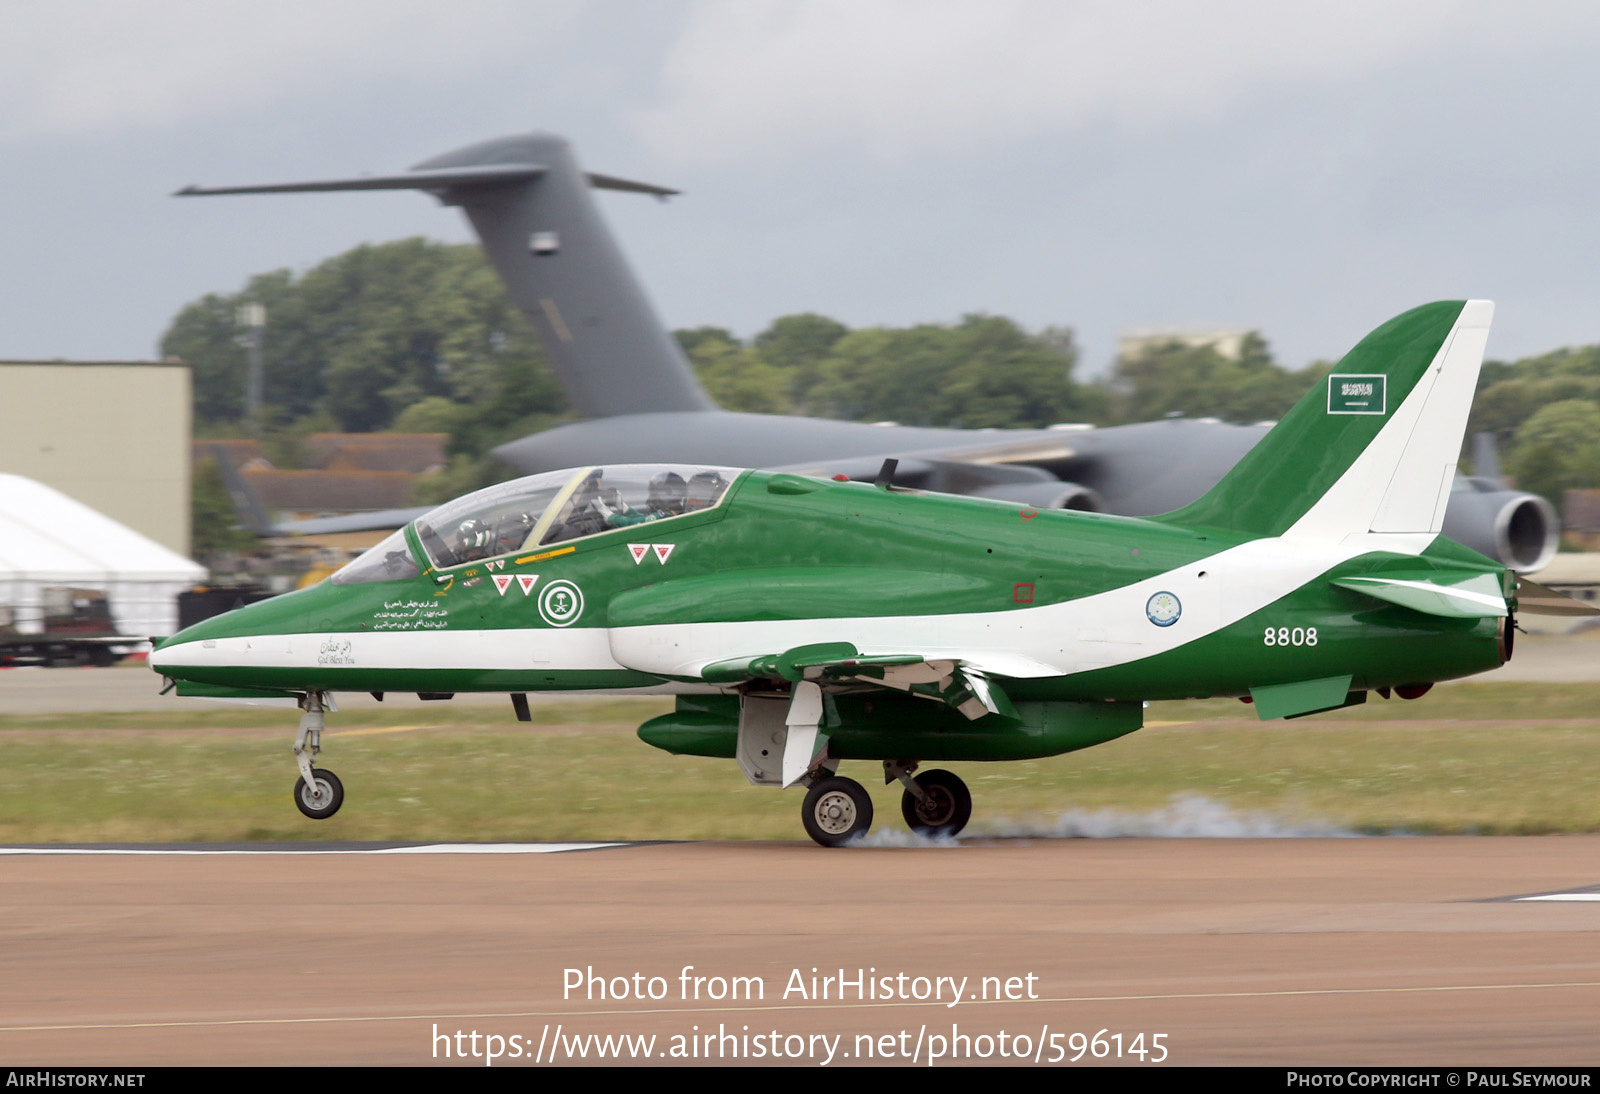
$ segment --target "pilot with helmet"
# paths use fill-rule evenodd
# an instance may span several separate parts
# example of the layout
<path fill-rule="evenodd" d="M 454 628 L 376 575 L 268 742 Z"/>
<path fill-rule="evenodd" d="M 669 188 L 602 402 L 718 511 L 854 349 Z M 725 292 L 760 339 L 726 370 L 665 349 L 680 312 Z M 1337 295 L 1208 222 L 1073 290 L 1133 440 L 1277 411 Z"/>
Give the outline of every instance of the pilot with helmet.
<path fill-rule="evenodd" d="M 480 519 L 472 518 L 462 522 L 458 529 L 455 546 L 456 557 L 463 562 L 480 560 L 490 556 L 495 538 L 488 524 Z"/>
<path fill-rule="evenodd" d="M 627 527 L 680 515 L 685 509 L 687 486 L 682 476 L 672 471 L 663 471 L 652 477 L 648 485 L 646 504 L 643 510 L 632 509 L 618 494 L 606 500 L 615 503 L 606 516 L 606 523 L 609 528 Z"/>
<path fill-rule="evenodd" d="M 687 483 L 683 511 L 692 512 L 710 508 L 715 506 L 729 484 L 717 470 L 707 470 L 694 475 Z"/>

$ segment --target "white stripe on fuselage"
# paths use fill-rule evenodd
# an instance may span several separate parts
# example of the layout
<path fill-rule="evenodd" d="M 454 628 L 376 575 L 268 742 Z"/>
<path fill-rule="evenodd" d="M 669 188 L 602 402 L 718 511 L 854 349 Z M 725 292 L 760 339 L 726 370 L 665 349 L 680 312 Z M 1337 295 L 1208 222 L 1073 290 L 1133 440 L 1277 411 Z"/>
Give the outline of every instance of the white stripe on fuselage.
<path fill-rule="evenodd" d="M 561 628 L 472 630 L 464 629 L 377 633 L 357 632 L 320 633 L 217 638 L 168 646 L 150 654 L 150 664 L 156 669 L 209 666 L 236 666 L 244 668 L 350 668 L 546 671 L 623 670 L 611 657 L 604 628 Z"/>
<path fill-rule="evenodd" d="M 1342 562 L 1374 550 L 1416 556 L 1433 536 L 1365 535 L 1329 545 L 1296 544 L 1273 538 L 1252 541 L 1120 588 L 1061 603 L 974 613 L 679 624 L 618 628 L 509 629 L 371 633 L 352 632 L 222 638 L 167 647 L 150 655 L 155 669 L 190 667 L 493 670 L 562 672 L 630 669 L 662 676 L 698 676 L 710 662 L 772 654 L 815 642 L 850 642 L 864 655 L 918 653 L 929 659 L 957 658 L 1001 676 L 1024 678 L 1064 675 L 1123 664 L 1171 650 L 1219 631 L 1296 590 Z M 1146 613 L 1147 601 L 1157 592 L 1173 593 L 1183 606 L 1179 619 L 1168 627 L 1155 626 Z"/>
<path fill-rule="evenodd" d="M 778 653 L 815 642 L 850 642 L 864 655 L 918 653 L 929 659 L 958 659 L 1002 676 L 1033 677 L 1065 675 L 1123 664 L 1175 649 L 1225 628 L 1295 591 L 1342 562 L 1374 551 L 1416 556 L 1435 538 L 1431 535 L 1360 535 L 1336 544 L 1292 544 L 1276 538 L 1251 541 L 1127 586 L 1073 600 L 1031 608 L 924 616 L 870 617 L 661 625 L 612 629 L 610 636 L 612 658 L 626 667 L 658 675 L 696 676 L 711 662 Z M 1147 601 L 1159 591 L 1177 595 L 1183 607 L 1177 622 L 1164 627 L 1153 624 L 1146 612 Z"/>

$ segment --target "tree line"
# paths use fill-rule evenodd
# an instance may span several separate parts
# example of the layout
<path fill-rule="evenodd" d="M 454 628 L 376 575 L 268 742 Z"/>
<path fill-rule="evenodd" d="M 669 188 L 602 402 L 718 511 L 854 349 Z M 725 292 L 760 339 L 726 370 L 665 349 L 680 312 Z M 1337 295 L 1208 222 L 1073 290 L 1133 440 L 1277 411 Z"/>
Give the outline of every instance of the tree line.
<path fill-rule="evenodd" d="M 236 311 L 244 303 L 264 304 L 265 441 L 282 466 L 294 466 L 294 438 L 318 431 L 448 432 L 452 466 L 419 485 L 419 504 L 430 504 L 504 476 L 487 454 L 493 446 L 570 418 L 571 408 L 531 332 L 478 247 L 410 239 L 355 248 L 297 276 L 286 269 L 257 275 L 238 293 L 208 295 L 183 307 L 161 339 L 162 355 L 181 358 L 193 368 L 196 430 L 200 436 L 240 435 L 246 431 L 244 397 L 248 357 Z M 1070 328 L 1031 332 L 1003 316 L 969 315 L 954 323 L 856 329 L 810 313 L 783 316 L 749 339 L 713 326 L 674 332 L 710 396 L 725 409 L 931 426 L 1025 428 L 1068 422 L 1113 425 L 1179 414 L 1243 423 L 1280 418 L 1332 364 L 1324 360 L 1293 371 L 1275 362 L 1265 339 L 1249 334 L 1236 355 L 1178 342 L 1151 345 L 1094 381 L 1078 378 L 1079 352 Z M 1600 345 L 1484 365 L 1470 430 L 1492 430 L 1501 441 L 1504 467 L 1520 484 L 1560 504 L 1563 490 L 1600 484 Z"/>

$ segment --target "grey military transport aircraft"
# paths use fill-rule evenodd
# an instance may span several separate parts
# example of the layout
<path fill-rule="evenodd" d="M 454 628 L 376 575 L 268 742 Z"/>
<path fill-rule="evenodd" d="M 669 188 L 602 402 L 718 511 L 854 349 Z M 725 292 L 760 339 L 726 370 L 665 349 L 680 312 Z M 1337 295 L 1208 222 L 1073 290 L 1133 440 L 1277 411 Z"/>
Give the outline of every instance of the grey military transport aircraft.
<path fill-rule="evenodd" d="M 589 464 L 666 462 L 771 468 L 872 480 L 888 456 L 898 459 L 897 485 L 1053 508 L 1142 516 L 1172 511 L 1198 499 L 1265 436 L 1270 423 L 1243 427 L 1210 420 L 1174 419 L 1100 429 L 1081 426 L 995 431 L 908 427 L 723 411 L 714 405 L 659 319 L 602 217 L 591 187 L 670 197 L 674 189 L 583 171 L 566 139 L 537 133 L 488 141 L 430 159 L 403 173 L 294 183 L 216 188 L 186 187 L 178 196 L 361 190 L 420 189 L 465 212 L 516 304 L 525 312 L 582 419 L 503 445 L 494 454 L 524 475 Z M 1520 572 L 1537 571 L 1554 554 L 1559 524 L 1545 499 L 1508 488 L 1492 473 L 1455 477 L 1442 532 Z M 308 522 L 277 530 L 326 532 L 401 526 L 423 511 L 398 510 Z"/>

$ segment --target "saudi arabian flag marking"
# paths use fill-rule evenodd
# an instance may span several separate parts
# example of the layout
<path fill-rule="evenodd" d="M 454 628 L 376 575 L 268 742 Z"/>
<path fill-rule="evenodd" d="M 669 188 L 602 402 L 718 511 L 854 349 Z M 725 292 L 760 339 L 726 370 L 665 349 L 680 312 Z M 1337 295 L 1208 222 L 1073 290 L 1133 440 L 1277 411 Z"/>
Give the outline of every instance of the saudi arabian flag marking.
<path fill-rule="evenodd" d="M 1328 414 L 1382 415 L 1386 413 L 1386 374 L 1331 374 L 1328 379 Z"/>

